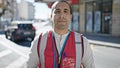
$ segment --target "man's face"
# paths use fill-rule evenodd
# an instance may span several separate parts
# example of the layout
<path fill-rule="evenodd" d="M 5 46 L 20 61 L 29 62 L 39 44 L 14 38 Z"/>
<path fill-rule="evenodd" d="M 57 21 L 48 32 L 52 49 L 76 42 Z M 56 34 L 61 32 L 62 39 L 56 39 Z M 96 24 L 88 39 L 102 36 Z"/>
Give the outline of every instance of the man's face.
<path fill-rule="evenodd" d="M 59 2 L 54 6 L 51 17 L 54 25 L 54 28 L 61 30 L 66 29 L 68 29 L 68 26 L 71 20 L 72 16 L 71 12 L 70 14 L 70 9 L 69 5 L 63 2 Z"/>

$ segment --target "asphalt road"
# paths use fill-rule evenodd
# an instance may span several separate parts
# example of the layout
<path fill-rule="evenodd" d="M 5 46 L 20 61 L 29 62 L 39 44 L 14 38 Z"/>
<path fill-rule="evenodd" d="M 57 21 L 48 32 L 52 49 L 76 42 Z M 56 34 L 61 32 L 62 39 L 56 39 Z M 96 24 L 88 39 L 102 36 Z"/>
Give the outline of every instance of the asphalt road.
<path fill-rule="evenodd" d="M 120 49 L 113 48 L 109 47 L 101 46 L 93 46 L 93 52 L 95 60 L 96 68 L 120 68 Z"/>

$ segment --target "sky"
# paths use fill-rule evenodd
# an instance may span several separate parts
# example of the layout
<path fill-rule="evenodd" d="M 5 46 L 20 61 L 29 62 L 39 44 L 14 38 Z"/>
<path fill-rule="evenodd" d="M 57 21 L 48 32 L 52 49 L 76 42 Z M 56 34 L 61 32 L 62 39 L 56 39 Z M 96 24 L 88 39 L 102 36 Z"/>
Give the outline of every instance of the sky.
<path fill-rule="evenodd" d="M 34 0 L 25 0 L 32 3 L 33 3 L 35 7 L 35 18 L 37 19 L 41 18 L 39 19 L 46 19 L 50 17 L 51 8 L 50 10 L 47 5 L 44 3 L 42 3 L 38 2 L 40 3 L 36 2 L 38 3 L 34 2 Z M 17 0 L 18 4 L 21 0 Z"/>

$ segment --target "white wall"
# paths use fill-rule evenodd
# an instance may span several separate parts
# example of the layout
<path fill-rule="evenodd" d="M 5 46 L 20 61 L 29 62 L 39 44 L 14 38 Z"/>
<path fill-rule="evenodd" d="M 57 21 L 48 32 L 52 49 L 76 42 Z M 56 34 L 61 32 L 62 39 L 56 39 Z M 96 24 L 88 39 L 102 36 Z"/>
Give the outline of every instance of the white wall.
<path fill-rule="evenodd" d="M 33 4 L 29 2 L 24 1 L 22 0 L 22 2 L 18 4 L 19 17 L 25 20 L 30 20 L 28 19 L 34 18 L 34 10 L 35 12 Z"/>

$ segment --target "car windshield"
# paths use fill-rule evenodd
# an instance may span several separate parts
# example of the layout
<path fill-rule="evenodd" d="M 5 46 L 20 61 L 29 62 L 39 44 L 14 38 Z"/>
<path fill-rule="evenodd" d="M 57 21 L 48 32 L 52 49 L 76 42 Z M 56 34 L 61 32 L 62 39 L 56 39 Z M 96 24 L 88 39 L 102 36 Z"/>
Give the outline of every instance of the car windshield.
<path fill-rule="evenodd" d="M 18 28 L 21 29 L 32 29 L 32 24 L 18 24 Z"/>

